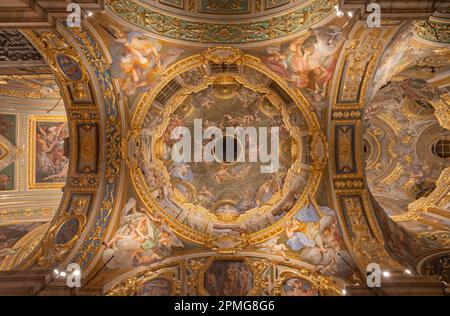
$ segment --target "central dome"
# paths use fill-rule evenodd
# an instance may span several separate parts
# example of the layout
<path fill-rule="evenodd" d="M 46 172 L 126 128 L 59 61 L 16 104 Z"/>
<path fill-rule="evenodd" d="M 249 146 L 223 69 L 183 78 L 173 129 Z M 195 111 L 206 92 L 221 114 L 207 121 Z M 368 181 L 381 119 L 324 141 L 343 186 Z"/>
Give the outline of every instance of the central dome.
<path fill-rule="evenodd" d="M 292 95 L 264 65 L 255 58 L 230 49 L 215 49 L 189 60 L 181 61 L 168 70 L 176 76 L 171 78 L 163 74 L 164 79 L 142 98 L 135 111 L 133 118 L 134 130 L 129 142 L 136 190 L 151 212 L 158 212 L 170 222 L 176 232 L 192 232 L 191 239 L 197 241 L 196 235 L 227 236 L 258 233 L 266 228 L 274 226 L 288 214 L 305 203 L 307 194 L 314 194 L 320 179 L 322 158 L 320 154 L 324 144 L 317 121 L 306 101 L 296 94 Z M 220 59 L 230 61 L 223 64 Z"/>
<path fill-rule="evenodd" d="M 288 170 L 298 155 L 298 147 L 301 147 L 301 140 L 298 134 L 290 134 L 287 127 L 293 120 L 299 126 L 306 121 L 298 109 L 293 112 L 289 122 L 285 123 L 281 113 L 261 94 L 237 83 L 214 84 L 188 96 L 171 115 L 158 144 L 164 147 L 163 163 L 170 177 L 172 187 L 175 191 L 175 199 L 182 203 L 187 202 L 192 203 L 224 220 L 234 218 L 256 208 L 273 206 L 282 195 L 283 185 L 288 175 L 292 177 L 293 170 Z M 190 159 L 185 163 L 176 163 L 171 156 L 176 139 L 171 138 L 171 133 L 178 125 L 189 129 L 191 138 L 195 136 L 195 128 L 201 128 L 205 133 L 208 127 L 219 128 L 222 135 L 211 139 L 201 139 L 204 151 L 209 142 L 214 162 L 205 161 L 205 157 L 197 162 Z M 296 187 L 302 191 L 309 175 L 308 170 L 303 170 Z M 261 154 L 268 154 L 274 160 L 265 163 L 261 162 Z M 190 152 L 194 153 L 196 140 L 188 140 L 191 146 Z M 235 133 L 237 127 L 241 127 L 243 132 L 247 131 L 247 135 Z M 261 133 L 270 134 L 272 130 L 277 134 L 261 137 Z M 227 146 L 231 144 L 231 153 L 227 153 Z M 269 147 L 263 153 L 261 146 Z M 225 160 L 227 154 L 232 159 Z M 270 153 L 272 146 L 276 151 Z M 272 166 L 274 170 L 265 170 Z M 275 142 L 273 147 L 271 141 Z"/>

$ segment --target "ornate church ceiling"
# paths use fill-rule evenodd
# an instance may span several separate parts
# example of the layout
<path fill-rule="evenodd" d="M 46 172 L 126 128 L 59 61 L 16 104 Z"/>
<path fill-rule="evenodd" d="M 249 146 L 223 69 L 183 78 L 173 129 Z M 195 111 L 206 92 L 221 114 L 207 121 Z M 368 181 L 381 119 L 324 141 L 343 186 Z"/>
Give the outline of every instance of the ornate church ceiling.
<path fill-rule="evenodd" d="M 290 36 L 326 20 L 333 13 L 336 0 L 315 0 L 292 4 L 288 1 L 265 1 L 264 5 L 259 2 L 242 0 L 222 1 L 165 1 L 157 3 L 152 1 L 116 0 L 109 1 L 111 12 L 130 24 L 146 30 L 158 37 L 166 38 L 194 43 L 239 44 L 248 44 L 277 39 Z M 215 15 L 220 15 L 220 23 L 215 22 Z M 164 13 L 163 9 L 170 12 L 170 14 Z M 187 17 L 183 11 L 189 12 Z"/>
<path fill-rule="evenodd" d="M 5 30 L 0 33 L 0 99 L 8 106 L 1 109 L 0 172 L 6 204 L 0 204 L 2 240 L 0 270 L 59 270 L 52 278 L 61 278 L 59 271 L 72 262 L 78 264 L 89 287 L 101 287 L 104 295 L 342 295 L 346 286 L 364 290 L 367 264 L 374 263 L 408 281 L 407 272 L 449 278 L 444 266 L 448 263 L 450 138 L 449 133 L 449 15 L 444 12 L 447 2 L 418 1 L 415 9 L 398 1 L 381 1 L 381 8 L 388 8 L 379 28 L 366 27 L 365 1 L 310 0 L 306 1 L 108 0 L 104 12 L 94 12 L 98 5 L 85 0 L 81 27 L 69 27 L 63 22 L 67 12 L 48 29 Z M 4 210 L 26 194 L 34 195 L 24 202 L 42 202 L 35 195 L 52 196 L 51 210 L 28 211 L 23 203 L 16 211 Z M 248 135 L 232 134 L 243 129 Z M 34 220 L 23 222 L 25 214 Z"/>
<path fill-rule="evenodd" d="M 61 200 L 61 189 L 66 176 L 52 177 L 62 171 L 68 162 L 64 155 L 63 140 L 67 135 L 66 116 L 64 107 L 55 78 L 43 57 L 29 41 L 17 30 L 5 30 L 0 32 L 1 36 L 0 47 L 0 128 L 0 225 L 1 259 L 0 270 L 8 270 L 25 257 L 31 244 L 33 248 L 40 242 L 52 219 Z"/>
<path fill-rule="evenodd" d="M 398 253 L 412 263 L 432 250 L 448 246 L 448 202 L 445 196 L 447 190 L 446 175 L 450 165 L 448 159 L 436 152 L 436 144 L 446 140 L 450 136 L 446 119 L 441 116 L 443 109 L 448 107 L 447 102 L 449 91 L 449 60 L 450 52 L 448 47 L 433 48 L 415 39 L 411 27 L 407 25 L 394 40 L 391 48 L 387 50 L 375 77 L 378 81 L 373 98 L 365 113 L 366 171 L 369 186 L 376 200 L 399 226 L 405 235 L 405 245 L 391 245 L 398 249 Z M 423 208 L 428 202 L 433 208 Z M 402 246 L 409 250 L 402 251 Z"/>

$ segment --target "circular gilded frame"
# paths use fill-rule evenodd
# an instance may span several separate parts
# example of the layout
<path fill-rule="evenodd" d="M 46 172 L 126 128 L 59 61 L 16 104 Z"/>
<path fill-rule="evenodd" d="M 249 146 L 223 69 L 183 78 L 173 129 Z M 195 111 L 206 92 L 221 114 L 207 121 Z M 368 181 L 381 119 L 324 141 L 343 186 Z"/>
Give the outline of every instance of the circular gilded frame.
<path fill-rule="evenodd" d="M 290 88 L 286 81 L 274 73 L 259 59 L 253 56 L 245 54 L 238 49 L 227 47 L 216 47 L 208 49 L 200 54 L 188 57 L 174 64 L 161 74 L 154 86 L 138 100 L 132 114 L 131 128 L 123 142 L 124 155 L 130 170 L 130 177 L 138 198 L 149 212 L 157 212 L 168 226 L 179 236 L 192 242 L 224 251 L 232 249 L 241 249 L 245 246 L 262 242 L 283 231 L 286 223 L 294 216 L 297 210 L 306 205 L 309 195 L 314 196 L 319 186 L 328 157 L 328 145 L 312 108 L 300 91 Z M 209 233 L 198 231 L 180 222 L 161 207 L 152 197 L 144 176 L 137 163 L 129 154 L 133 150 L 132 139 L 138 144 L 146 115 L 157 95 L 171 80 L 183 73 L 196 68 L 205 69 L 208 62 L 221 63 L 233 63 L 251 68 L 260 72 L 274 81 L 290 96 L 305 118 L 308 126 L 308 132 L 312 137 L 311 155 L 313 159 L 311 167 L 311 174 L 301 196 L 296 203 L 281 219 L 267 227 L 255 232 L 240 234 L 237 239 L 232 236 L 214 236 Z M 190 91 L 182 91 L 170 97 L 166 106 L 170 107 L 171 104 L 180 104 L 189 93 L 198 90 L 198 87 L 190 87 Z M 261 84 L 252 86 L 256 91 L 267 94 L 271 93 L 270 89 Z M 234 77 L 240 83 L 247 85 L 252 84 L 243 81 L 239 75 L 226 73 L 226 76 Z M 239 221 L 245 221 L 251 214 L 244 214 L 239 217 Z M 210 75 L 211 83 L 220 76 Z M 207 221 L 210 217 L 214 214 L 205 214 Z"/>

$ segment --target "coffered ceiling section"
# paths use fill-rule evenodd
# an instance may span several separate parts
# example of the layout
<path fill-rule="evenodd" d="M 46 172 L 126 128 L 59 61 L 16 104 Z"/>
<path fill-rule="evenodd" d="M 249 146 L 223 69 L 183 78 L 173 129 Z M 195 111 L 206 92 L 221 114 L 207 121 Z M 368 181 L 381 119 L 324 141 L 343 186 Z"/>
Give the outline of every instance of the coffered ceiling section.
<path fill-rule="evenodd" d="M 57 0 L 3 0 L 0 3 L 0 28 L 24 28 L 28 27 L 39 28 L 46 28 L 54 26 L 57 18 L 63 18 L 68 15 L 67 6 L 70 2 L 78 3 L 82 9 L 89 10 L 99 10 L 103 9 L 104 0 L 75 0 L 73 1 Z"/>
<path fill-rule="evenodd" d="M 30 42 L 17 30 L 0 30 L 0 68 L 3 75 L 6 67 L 7 68 L 47 66 L 43 58 Z M 13 74 L 17 74 L 17 70 L 11 70 Z"/>

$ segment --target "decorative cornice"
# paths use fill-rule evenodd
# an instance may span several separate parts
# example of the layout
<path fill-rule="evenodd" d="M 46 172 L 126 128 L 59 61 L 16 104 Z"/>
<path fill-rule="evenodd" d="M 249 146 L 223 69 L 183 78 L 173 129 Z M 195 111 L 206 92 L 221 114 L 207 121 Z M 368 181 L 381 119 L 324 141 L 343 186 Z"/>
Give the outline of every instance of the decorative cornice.
<path fill-rule="evenodd" d="M 426 40 L 439 43 L 443 43 L 447 44 L 450 43 L 450 17 L 446 17 L 444 18 L 435 16 L 431 16 L 428 20 L 420 20 L 415 22 L 415 33 L 420 37 Z"/>
<path fill-rule="evenodd" d="M 70 13 L 67 9 L 67 4 L 70 2 L 78 3 L 82 9 L 92 11 L 103 10 L 104 6 L 104 0 L 78 0 L 70 1 L 60 0 L 44 1 L 36 0 L 18 1 L 22 4 L 18 7 L 16 1 L 6 1 L 6 3 L 2 0 L 2 4 L 0 12 L 0 28 L 5 28 L 16 29 L 21 28 L 25 29 L 28 28 L 32 29 L 41 28 L 50 28 L 54 27 L 57 19 L 65 19 Z"/>
<path fill-rule="evenodd" d="M 306 29 L 321 21 L 327 17 L 333 12 L 336 0 L 315 0 L 296 10 L 283 15 L 268 18 L 260 21 L 239 23 L 235 22 L 222 23 L 204 22 L 195 21 L 180 17 L 171 16 L 154 11 L 150 7 L 139 4 L 132 0 L 108 0 L 110 10 L 124 20 L 134 25 L 157 35 L 179 40 L 191 42 L 206 43 L 234 44 L 253 43 L 284 37 Z"/>
<path fill-rule="evenodd" d="M 435 110 L 434 114 L 442 127 L 446 129 L 450 130 L 450 94 L 444 94 L 441 99 L 437 101 L 430 101 Z"/>

